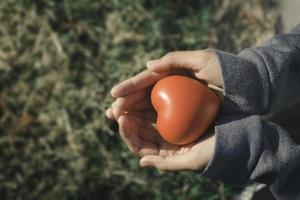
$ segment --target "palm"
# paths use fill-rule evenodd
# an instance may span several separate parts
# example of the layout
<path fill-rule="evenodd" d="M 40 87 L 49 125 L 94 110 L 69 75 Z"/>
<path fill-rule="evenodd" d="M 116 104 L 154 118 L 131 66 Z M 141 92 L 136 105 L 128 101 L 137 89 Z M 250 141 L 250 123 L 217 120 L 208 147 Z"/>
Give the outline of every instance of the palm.
<path fill-rule="evenodd" d="M 179 163 L 180 168 L 193 169 L 200 168 L 199 163 L 195 157 L 199 157 L 205 146 L 205 140 L 203 139 L 188 145 L 176 145 L 168 143 L 162 138 L 160 136 L 155 126 L 156 113 L 149 101 L 149 93 L 145 92 L 143 98 L 139 97 L 139 94 L 134 94 L 121 102 L 122 105 L 118 107 L 115 111 L 116 114 L 120 114 L 119 120 L 120 134 L 126 144 L 131 151 L 144 159 L 156 160 L 158 163 L 162 163 L 167 160 Z M 174 170 L 174 165 L 160 166 L 161 169 L 168 169 L 169 166 Z M 134 102 L 132 105 L 128 105 L 128 101 Z M 137 102 L 131 100 L 136 98 Z"/>
<path fill-rule="evenodd" d="M 135 114 L 130 114 L 123 118 L 123 122 L 125 125 L 120 124 L 122 129 L 121 131 L 131 139 L 133 144 L 134 144 L 136 149 L 133 151 L 137 154 L 141 156 L 150 155 L 158 155 L 163 157 L 170 156 L 181 155 L 188 152 L 193 148 L 193 144 L 185 145 L 176 145 L 168 143 L 160 136 L 152 121 L 148 119 L 148 120 L 141 117 L 143 113 L 142 110 L 139 114 L 138 110 Z"/>

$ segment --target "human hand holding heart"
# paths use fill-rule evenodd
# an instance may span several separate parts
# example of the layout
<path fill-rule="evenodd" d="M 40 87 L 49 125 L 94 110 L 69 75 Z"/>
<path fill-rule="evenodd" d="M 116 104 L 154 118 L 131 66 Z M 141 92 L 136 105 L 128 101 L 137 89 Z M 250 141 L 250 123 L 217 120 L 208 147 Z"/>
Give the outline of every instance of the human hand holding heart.
<path fill-rule="evenodd" d="M 195 170 L 203 168 L 212 157 L 215 140 L 215 135 L 209 135 L 199 138 L 195 137 L 186 142 L 178 144 L 171 144 L 161 137 L 158 133 L 157 129 L 154 125 L 156 121 L 157 116 L 150 99 L 151 89 L 156 82 L 172 74 L 178 74 L 190 76 L 198 78 L 202 69 L 209 66 L 209 63 L 217 63 L 209 60 L 213 58 L 211 54 L 207 57 L 202 59 L 202 61 L 194 61 L 190 57 L 196 58 L 201 60 L 201 56 L 208 55 L 205 53 L 192 52 L 190 53 L 185 52 L 172 54 L 180 58 L 182 66 L 174 59 L 169 59 L 173 56 L 167 56 L 168 60 L 162 58 L 163 66 L 158 59 L 152 63 L 151 68 L 121 83 L 112 89 L 112 95 L 117 98 L 112 107 L 107 110 L 107 117 L 118 120 L 120 131 L 120 135 L 131 151 L 141 157 L 140 164 L 143 166 L 153 166 L 163 170 Z M 193 65 L 198 64 L 199 70 Z M 186 64 L 182 61 L 185 56 Z"/>

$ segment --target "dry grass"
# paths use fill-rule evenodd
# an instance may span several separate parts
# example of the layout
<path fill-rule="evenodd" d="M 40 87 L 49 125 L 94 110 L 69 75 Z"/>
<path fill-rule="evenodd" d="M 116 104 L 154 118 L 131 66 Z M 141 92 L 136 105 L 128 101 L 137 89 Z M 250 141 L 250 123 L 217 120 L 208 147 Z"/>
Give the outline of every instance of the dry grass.
<path fill-rule="evenodd" d="M 276 2 L 272 5 L 261 5 L 260 1 L 170 1 L 135 1 L 75 0 L 53 1 L 7 0 L 0 3 L 0 181 L 0 192 L 3 199 L 175 199 L 224 199 L 234 195 L 233 188 L 223 186 L 191 173 L 164 173 L 151 169 L 141 170 L 138 166 L 137 159 L 129 153 L 118 137 L 116 125 L 104 118 L 104 111 L 112 100 L 108 92 L 112 85 L 142 70 L 146 61 L 172 50 L 199 49 L 209 47 L 215 47 L 235 52 L 274 34 L 277 21 Z"/>

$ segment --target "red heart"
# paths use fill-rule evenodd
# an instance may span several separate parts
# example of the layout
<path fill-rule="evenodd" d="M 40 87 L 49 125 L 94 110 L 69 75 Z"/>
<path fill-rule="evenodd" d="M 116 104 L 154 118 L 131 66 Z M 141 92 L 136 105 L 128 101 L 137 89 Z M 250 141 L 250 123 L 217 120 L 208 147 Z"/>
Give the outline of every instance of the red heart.
<path fill-rule="evenodd" d="M 169 76 L 159 81 L 158 81 L 152 90 L 151 95 L 151 101 L 158 115 L 156 123 L 156 127 L 163 139 L 172 144 L 187 144 L 192 142 L 204 134 L 206 130 L 213 122 L 217 114 L 219 106 L 219 99 L 208 87 L 196 80 L 183 76 Z"/>

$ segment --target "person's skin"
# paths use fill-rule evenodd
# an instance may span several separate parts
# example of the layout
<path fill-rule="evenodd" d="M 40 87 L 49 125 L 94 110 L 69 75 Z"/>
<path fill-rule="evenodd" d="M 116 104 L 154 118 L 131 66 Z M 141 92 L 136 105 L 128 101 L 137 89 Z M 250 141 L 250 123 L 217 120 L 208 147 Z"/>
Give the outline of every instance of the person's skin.
<path fill-rule="evenodd" d="M 155 127 L 156 113 L 152 106 L 150 99 L 150 93 L 153 86 L 157 81 L 167 76 L 174 74 L 179 74 L 188 76 L 222 88 L 223 83 L 220 66 L 217 57 L 210 51 L 201 50 L 199 51 L 181 51 L 169 53 L 159 59 L 150 61 L 146 64 L 148 69 L 133 77 L 120 83 L 111 89 L 111 94 L 116 100 L 106 112 L 107 117 L 118 122 L 120 135 L 130 151 L 140 157 L 140 165 L 143 167 L 155 167 L 161 170 L 200 170 L 204 168 L 212 157 L 214 151 L 215 139 L 215 135 L 211 134 L 191 144 L 185 145 L 175 145 L 165 142 L 159 135 Z"/>

